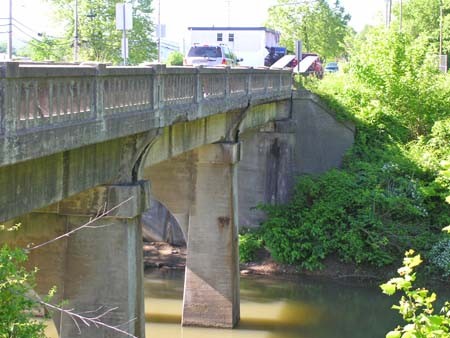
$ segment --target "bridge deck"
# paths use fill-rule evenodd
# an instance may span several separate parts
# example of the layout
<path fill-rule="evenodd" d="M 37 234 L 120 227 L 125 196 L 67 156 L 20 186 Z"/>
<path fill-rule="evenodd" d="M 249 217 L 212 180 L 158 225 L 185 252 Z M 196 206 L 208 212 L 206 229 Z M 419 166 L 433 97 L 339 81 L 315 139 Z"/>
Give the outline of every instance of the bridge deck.
<path fill-rule="evenodd" d="M 290 70 L 277 70 L 242 68 L 196 68 L 156 66 L 144 67 L 109 67 L 103 64 L 87 65 L 57 65 L 23 64 L 12 62 L 1 63 L 0 92 L 0 148 L 0 166 L 7 165 L 59 152 L 134 134 L 169 125 L 179 121 L 187 121 L 246 107 L 250 104 L 261 103 L 290 98 L 291 94 L 292 74 Z"/>

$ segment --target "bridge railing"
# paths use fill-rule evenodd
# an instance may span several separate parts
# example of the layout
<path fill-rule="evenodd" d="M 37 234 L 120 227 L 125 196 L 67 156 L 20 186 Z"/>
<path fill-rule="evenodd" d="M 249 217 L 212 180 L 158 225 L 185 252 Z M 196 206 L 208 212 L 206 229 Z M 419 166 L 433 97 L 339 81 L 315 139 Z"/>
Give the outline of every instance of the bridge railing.
<path fill-rule="evenodd" d="M 128 135 L 168 124 L 180 115 L 186 115 L 184 121 L 247 106 L 249 101 L 267 102 L 290 97 L 292 81 L 291 71 L 244 68 L 200 68 L 153 66 L 131 67 L 110 67 L 103 64 L 83 65 L 25 64 L 13 62 L 0 63 L 0 139 L 16 138 L 20 136 L 42 132 L 62 129 L 70 133 L 71 127 L 90 124 L 99 125 L 96 137 L 88 142 L 95 142 Z M 110 119 L 122 120 L 128 123 L 128 128 L 118 127 L 111 131 Z M 61 146 L 62 148 L 81 146 L 85 140 L 73 140 Z M 131 117 L 142 116 L 132 121 Z M 101 129 L 105 133 L 98 133 Z"/>

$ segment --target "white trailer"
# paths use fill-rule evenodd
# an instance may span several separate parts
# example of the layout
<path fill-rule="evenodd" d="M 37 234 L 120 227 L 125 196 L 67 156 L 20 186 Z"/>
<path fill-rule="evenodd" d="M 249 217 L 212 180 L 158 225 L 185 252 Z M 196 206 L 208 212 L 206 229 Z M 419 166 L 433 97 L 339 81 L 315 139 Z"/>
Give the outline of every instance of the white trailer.
<path fill-rule="evenodd" d="M 280 32 L 264 27 L 216 27 L 188 27 L 190 34 L 190 44 L 211 45 L 224 44 L 228 45 L 238 58 L 244 58 L 240 65 L 257 67 L 264 66 L 264 59 L 268 52 L 266 47 L 279 46 Z"/>

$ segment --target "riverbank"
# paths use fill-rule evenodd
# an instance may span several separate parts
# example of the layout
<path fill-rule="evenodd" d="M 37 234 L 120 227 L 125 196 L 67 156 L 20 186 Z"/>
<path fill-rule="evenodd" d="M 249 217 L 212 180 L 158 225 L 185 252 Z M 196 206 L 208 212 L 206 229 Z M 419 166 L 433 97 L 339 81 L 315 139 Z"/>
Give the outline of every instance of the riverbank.
<path fill-rule="evenodd" d="M 255 262 L 240 264 L 240 271 L 241 275 L 269 275 L 275 277 L 281 277 L 289 279 L 295 279 L 302 276 L 306 276 L 337 280 L 343 283 L 358 284 L 363 283 L 378 284 L 395 275 L 395 269 L 382 269 L 371 267 L 363 267 L 353 264 L 343 263 L 334 257 L 330 257 L 325 260 L 323 269 L 314 271 L 302 270 L 295 266 L 277 263 L 271 258 L 270 253 L 263 249 L 258 252 Z M 143 246 L 144 254 L 144 268 L 174 269 L 184 269 L 186 261 L 186 246 L 173 246 L 164 242 L 145 242 Z"/>

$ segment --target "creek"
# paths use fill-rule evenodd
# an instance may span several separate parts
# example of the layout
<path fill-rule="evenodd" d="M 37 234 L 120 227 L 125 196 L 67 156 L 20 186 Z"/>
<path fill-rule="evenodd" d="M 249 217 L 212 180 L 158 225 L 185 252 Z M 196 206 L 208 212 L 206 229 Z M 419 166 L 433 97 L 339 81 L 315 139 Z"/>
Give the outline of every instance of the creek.
<path fill-rule="evenodd" d="M 378 286 L 346 284 L 334 281 L 299 277 L 294 280 L 288 280 L 266 276 L 254 275 L 241 276 L 240 286 L 241 310 L 241 320 L 237 328 L 232 330 L 199 328 L 184 328 L 180 325 L 181 321 L 184 271 L 180 270 L 148 269 L 145 272 L 145 290 L 146 334 L 147 338 L 241 338 L 246 337 L 263 338 L 383 338 L 387 332 L 402 322 L 400 317 L 391 307 L 397 300 L 381 293 Z M 48 329 L 49 337 L 57 337 L 51 328 Z"/>
<path fill-rule="evenodd" d="M 391 307 L 396 300 L 381 293 L 378 286 L 344 284 L 333 281 L 301 277 L 291 280 L 255 275 L 241 276 L 240 288 L 241 308 L 241 320 L 237 328 L 233 330 L 194 328 L 184 328 L 180 326 L 182 309 L 182 300 L 184 273 L 179 270 L 146 270 L 145 283 L 147 327 L 147 337 L 154 338 L 239 338 L 244 337 L 265 338 L 383 338 L 387 332 L 401 323 L 401 318 Z"/>

